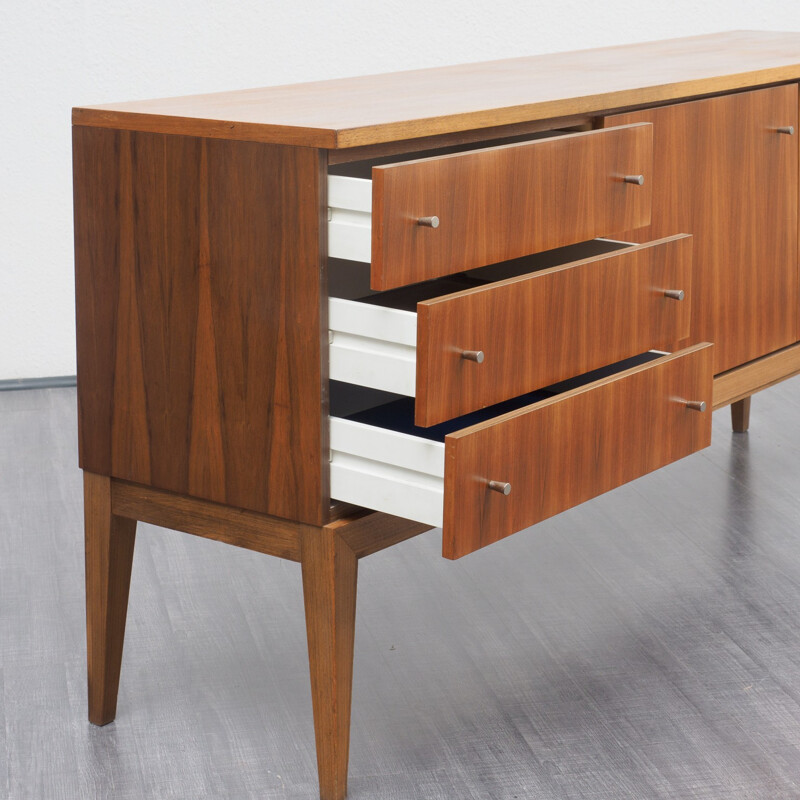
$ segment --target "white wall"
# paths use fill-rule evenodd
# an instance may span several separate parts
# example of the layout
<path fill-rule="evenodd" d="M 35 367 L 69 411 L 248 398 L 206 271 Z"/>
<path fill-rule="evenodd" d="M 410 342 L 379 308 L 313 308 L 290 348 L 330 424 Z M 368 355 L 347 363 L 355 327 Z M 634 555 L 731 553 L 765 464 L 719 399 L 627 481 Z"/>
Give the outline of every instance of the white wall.
<path fill-rule="evenodd" d="M 0 0 L 0 379 L 75 374 L 70 129 L 70 106 L 313 80 L 606 45 L 741 28 L 800 30 L 800 4 L 794 0 L 665 0 L 634 3 L 626 0 L 546 0 L 508 2 L 340 0 L 336 3 L 266 0 Z"/>

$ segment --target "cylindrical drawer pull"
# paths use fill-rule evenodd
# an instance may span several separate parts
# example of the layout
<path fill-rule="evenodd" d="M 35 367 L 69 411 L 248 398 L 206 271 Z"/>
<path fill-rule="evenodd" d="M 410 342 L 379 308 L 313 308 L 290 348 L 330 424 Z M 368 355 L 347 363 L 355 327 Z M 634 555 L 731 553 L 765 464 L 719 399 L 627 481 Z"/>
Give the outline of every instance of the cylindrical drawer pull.
<path fill-rule="evenodd" d="M 485 357 L 483 350 L 472 351 L 474 350 L 465 350 L 461 352 L 461 357 L 466 360 L 472 361 L 479 364 L 483 363 Z"/>
<path fill-rule="evenodd" d="M 777 132 L 784 134 L 790 135 L 794 135 L 795 130 L 793 126 L 782 126 L 777 128 Z"/>
<path fill-rule="evenodd" d="M 497 492 L 506 496 L 510 494 L 511 488 L 511 484 L 506 482 L 496 481 L 489 481 L 488 485 L 490 490 Z"/>
<path fill-rule="evenodd" d="M 679 301 L 681 301 L 684 299 L 685 295 L 683 290 L 674 290 L 665 290 L 664 293 L 665 297 Z"/>
<path fill-rule="evenodd" d="M 705 401 L 686 401 L 686 407 L 691 410 L 702 412 L 706 411 L 706 405 Z"/>
<path fill-rule="evenodd" d="M 418 217 L 417 224 L 424 227 L 438 228 L 440 223 L 438 216 Z"/>
<path fill-rule="evenodd" d="M 626 175 L 624 178 L 624 182 L 640 186 L 644 184 L 644 175 Z"/>

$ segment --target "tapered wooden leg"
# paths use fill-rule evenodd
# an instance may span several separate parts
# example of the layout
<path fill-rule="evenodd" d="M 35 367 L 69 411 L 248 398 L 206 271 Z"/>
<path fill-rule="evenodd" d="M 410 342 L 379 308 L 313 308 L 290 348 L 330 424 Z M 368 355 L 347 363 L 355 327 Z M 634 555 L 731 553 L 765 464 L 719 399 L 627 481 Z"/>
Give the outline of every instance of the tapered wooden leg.
<path fill-rule="evenodd" d="M 321 800 L 341 800 L 346 796 L 348 766 L 357 573 L 357 557 L 340 536 L 331 529 L 309 529 L 302 534 L 301 556 L 314 720 Z"/>
<path fill-rule="evenodd" d="M 136 521 L 113 515 L 111 511 L 111 482 L 109 477 L 84 472 L 85 561 L 87 633 L 88 713 L 90 722 L 103 726 L 115 718 L 136 527 Z"/>
<path fill-rule="evenodd" d="M 749 424 L 751 401 L 751 397 L 749 396 L 731 404 L 731 409 L 732 427 L 734 432 L 748 432 Z"/>

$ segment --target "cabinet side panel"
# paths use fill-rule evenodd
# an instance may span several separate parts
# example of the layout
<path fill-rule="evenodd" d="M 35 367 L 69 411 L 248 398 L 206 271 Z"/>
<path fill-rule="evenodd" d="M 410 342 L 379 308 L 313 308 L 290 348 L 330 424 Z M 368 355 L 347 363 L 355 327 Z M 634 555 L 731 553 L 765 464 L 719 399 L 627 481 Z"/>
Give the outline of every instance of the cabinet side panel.
<path fill-rule="evenodd" d="M 323 467 L 324 433 L 321 283 L 323 165 L 319 151 L 303 148 L 76 127 L 75 132 L 75 204 L 81 466 L 89 470 L 188 495 L 310 523 L 322 523 L 329 504 Z"/>
<path fill-rule="evenodd" d="M 79 127 L 73 127 L 73 185 L 76 304 L 76 331 L 78 388 L 79 463 L 82 468 L 101 475 L 111 475 L 111 439 L 117 310 L 120 268 L 120 188 L 122 177 L 120 170 L 121 139 L 129 137 L 127 133 Z"/>

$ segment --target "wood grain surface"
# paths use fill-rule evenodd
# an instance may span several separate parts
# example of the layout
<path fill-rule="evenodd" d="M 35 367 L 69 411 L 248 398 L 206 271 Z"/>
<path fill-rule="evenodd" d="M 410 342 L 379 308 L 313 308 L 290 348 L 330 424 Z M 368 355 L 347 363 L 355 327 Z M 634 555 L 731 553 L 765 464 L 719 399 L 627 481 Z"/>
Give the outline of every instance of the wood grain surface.
<path fill-rule="evenodd" d="M 652 132 L 648 124 L 601 131 L 589 131 L 490 148 L 374 167 L 372 171 L 372 241 L 371 288 L 383 290 L 421 281 L 647 225 L 651 208 Z M 418 225 L 419 218 L 437 216 L 440 224 L 435 228 Z M 624 182 L 625 175 L 644 175 L 644 186 Z"/>
<path fill-rule="evenodd" d="M 300 541 L 302 533 L 309 526 L 194 498 L 179 495 L 119 480 L 111 479 L 112 512 L 117 516 L 145 522 L 207 538 L 292 561 L 300 562 Z M 337 533 L 358 558 L 373 554 L 428 530 L 430 526 L 401 518 L 351 506 L 345 506 L 340 511 L 341 516 L 325 527 Z"/>
<path fill-rule="evenodd" d="M 713 345 L 703 343 L 445 437 L 445 468 L 443 554 L 446 558 L 458 558 L 710 445 Z M 507 496 L 488 488 L 489 481 L 510 482 L 512 491 Z M 686 401 L 705 401 L 708 410 L 701 412 L 686 408 Z"/>
<path fill-rule="evenodd" d="M 136 521 L 115 515 L 112 510 L 110 478 L 84 472 L 84 511 L 88 711 L 89 722 L 102 726 L 115 719 L 127 614 L 128 600 L 136 532 Z"/>
<path fill-rule="evenodd" d="M 281 518 L 268 516 L 208 501 L 176 494 L 112 478 L 111 485 L 112 509 L 116 515 L 208 538 L 293 561 L 300 562 L 300 530 L 305 526 Z"/>
<path fill-rule="evenodd" d="M 348 517 L 331 522 L 326 526 L 326 530 L 336 532 L 359 559 L 386 549 L 431 529 L 429 525 L 386 514 L 373 512 L 362 509 L 351 513 Z"/>
<path fill-rule="evenodd" d="M 324 168 L 318 152 L 309 149 L 80 127 L 74 128 L 75 219 L 78 371 L 82 468 L 90 471 L 242 508 L 312 523 L 324 522 L 329 508 L 323 414 L 326 368 L 321 358 L 322 334 L 327 328 L 321 290 L 324 229 L 320 224 Z"/>
<path fill-rule="evenodd" d="M 790 344 L 800 339 L 798 303 L 786 300 L 800 295 L 798 272 L 798 87 L 793 84 L 614 116 L 606 119 L 606 125 L 652 122 L 654 130 L 653 213 L 651 226 L 623 234 L 641 242 L 680 231 L 692 234 L 694 239 L 693 313 L 692 330 L 695 339 L 715 342 L 715 372 L 719 373 Z M 794 137 L 776 131 L 779 126 L 795 126 Z"/>
<path fill-rule="evenodd" d="M 347 793 L 356 601 L 358 557 L 333 529 L 310 530 L 303 532 L 301 539 L 301 558 L 312 697 L 320 791 L 320 800 L 343 800 Z"/>
<path fill-rule="evenodd" d="M 618 251 L 419 303 L 417 307 L 418 324 L 415 424 L 429 426 L 650 350 L 672 350 L 690 334 L 692 237 L 678 236 Z M 483 363 L 466 360 L 460 355 L 463 350 L 483 351 Z M 681 301 L 665 297 L 664 290 L 684 290 L 685 298 Z"/>
<path fill-rule="evenodd" d="M 440 151 L 445 148 L 468 148 L 474 146 L 491 146 L 511 143 L 518 137 L 529 137 L 533 134 L 547 131 L 566 130 L 591 130 L 595 128 L 595 116 L 585 114 L 539 120 L 533 120 L 514 124 L 401 140 L 357 147 L 328 150 L 328 167 L 376 159 L 391 159 L 396 156 L 417 153 L 421 158 L 429 151 Z M 341 175 L 348 173 L 339 167 Z"/>
<path fill-rule="evenodd" d="M 800 77 L 800 33 L 739 31 L 570 52 L 285 86 L 77 108 L 72 111 L 75 124 L 330 148 L 343 148 L 629 107 L 739 89 L 746 86 L 794 80 Z"/>
<path fill-rule="evenodd" d="M 795 344 L 755 360 L 747 364 L 716 376 L 714 383 L 714 408 L 716 409 L 735 402 L 800 373 L 800 344 Z"/>
<path fill-rule="evenodd" d="M 750 418 L 751 402 L 751 397 L 749 396 L 731 404 L 731 419 L 733 432 L 744 433 L 748 431 Z"/>

